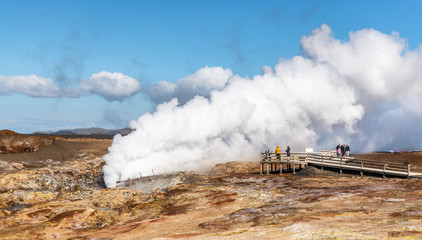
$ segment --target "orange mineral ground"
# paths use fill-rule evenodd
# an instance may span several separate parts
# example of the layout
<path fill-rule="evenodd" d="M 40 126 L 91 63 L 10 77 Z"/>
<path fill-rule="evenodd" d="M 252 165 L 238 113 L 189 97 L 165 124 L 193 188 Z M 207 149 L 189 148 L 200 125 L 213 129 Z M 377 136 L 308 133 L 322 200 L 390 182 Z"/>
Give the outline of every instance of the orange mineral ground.
<path fill-rule="evenodd" d="M 285 239 L 422 239 L 422 179 L 383 178 L 378 176 L 363 176 L 326 171 L 312 167 L 304 168 L 295 175 L 287 174 L 260 175 L 259 159 L 255 162 L 231 162 L 217 165 L 206 174 L 184 173 L 175 174 L 173 185 L 145 192 L 140 190 L 118 188 L 106 189 L 102 178 L 104 162 L 103 157 L 111 143 L 111 139 L 72 139 L 60 138 L 49 145 L 41 146 L 37 151 L 0 155 L 0 239 Z M 421 157 L 419 153 L 398 153 L 394 154 L 371 154 L 359 156 L 378 160 L 411 162 L 416 171 L 421 170 Z"/>
<path fill-rule="evenodd" d="M 5 129 L 4 130 L 0 130 L 0 135 L 12 135 L 19 134 L 11 130 Z"/>

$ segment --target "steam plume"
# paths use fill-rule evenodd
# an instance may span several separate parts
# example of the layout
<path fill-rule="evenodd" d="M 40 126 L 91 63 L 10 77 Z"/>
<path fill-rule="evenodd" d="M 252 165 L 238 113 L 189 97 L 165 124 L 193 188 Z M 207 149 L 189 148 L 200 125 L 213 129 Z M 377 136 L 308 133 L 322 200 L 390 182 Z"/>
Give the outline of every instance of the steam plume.
<path fill-rule="evenodd" d="M 262 74 L 249 78 L 232 75 L 230 69 L 220 70 L 227 73 L 225 84 L 217 88 L 210 87 L 206 93 L 200 91 L 187 102 L 181 94 L 173 94 L 174 99 L 159 105 L 153 114 L 146 113 L 129 124 L 135 131 L 124 137 L 117 135 L 105 158 L 104 176 L 107 187 L 113 187 L 117 181 L 152 174 L 152 168 L 157 175 L 166 171 L 193 170 L 203 169 L 217 163 L 235 160 L 257 160 L 259 152 L 269 149 L 273 150 L 276 145 L 290 145 L 293 151 L 302 151 L 304 147 L 309 146 L 317 149 L 331 149 L 339 143 L 351 143 L 352 150 L 368 151 L 380 146 L 388 146 L 403 141 L 403 135 L 395 135 L 387 130 L 401 121 L 411 123 L 422 118 L 422 109 L 420 97 L 422 92 L 421 77 L 422 65 L 421 48 L 413 51 L 407 49 L 406 41 L 399 37 L 398 33 L 384 34 L 371 28 L 350 33 L 348 41 L 343 42 L 333 37 L 330 27 L 324 24 L 300 40 L 305 56 L 296 56 L 291 59 L 281 59 L 274 68 L 264 66 Z M 216 75 L 207 67 L 197 71 L 211 79 Z M 161 94 L 173 93 L 179 83 L 175 85 L 163 82 L 169 90 Z M 403 132 L 411 132 L 416 130 L 405 126 Z M 194 82 L 195 76 L 191 77 L 190 82 Z M 213 81 L 204 81 L 208 84 Z"/>
<path fill-rule="evenodd" d="M 179 80 L 178 80 L 176 84 L 164 81 L 158 83 L 154 85 L 148 90 L 148 94 L 152 100 L 156 103 L 161 103 L 165 101 L 169 101 L 174 98 L 178 99 L 179 103 L 183 104 L 197 95 L 202 96 L 209 98 L 211 91 L 216 90 L 221 90 L 225 87 L 227 82 L 229 78 L 233 76 L 231 69 L 224 69 L 221 67 L 209 67 L 207 66 L 188 76 Z"/>

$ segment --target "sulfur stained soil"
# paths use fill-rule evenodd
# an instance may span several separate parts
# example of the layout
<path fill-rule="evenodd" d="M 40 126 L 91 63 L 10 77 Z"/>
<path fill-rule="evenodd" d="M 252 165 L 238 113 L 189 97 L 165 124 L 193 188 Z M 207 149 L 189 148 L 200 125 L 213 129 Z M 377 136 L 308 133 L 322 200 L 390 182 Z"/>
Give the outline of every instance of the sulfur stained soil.
<path fill-rule="evenodd" d="M 232 162 L 216 165 L 208 174 L 180 173 L 178 184 L 148 192 L 124 188 L 105 189 L 101 183 L 103 162 L 102 158 L 111 142 L 88 139 L 62 139 L 52 144 L 50 149 L 46 146 L 38 152 L 0 155 L 0 239 L 281 239 L 422 239 L 422 179 L 385 178 L 374 176 L 363 176 L 326 171 L 311 167 L 303 169 L 294 176 L 289 173 L 260 175 L 258 162 Z M 418 166 L 417 154 L 401 154 L 392 156 L 383 154 L 367 156 L 381 161 L 387 156 L 389 161 L 414 161 L 414 166 Z M 26 167 L 31 162 L 40 163 L 35 167 Z"/>

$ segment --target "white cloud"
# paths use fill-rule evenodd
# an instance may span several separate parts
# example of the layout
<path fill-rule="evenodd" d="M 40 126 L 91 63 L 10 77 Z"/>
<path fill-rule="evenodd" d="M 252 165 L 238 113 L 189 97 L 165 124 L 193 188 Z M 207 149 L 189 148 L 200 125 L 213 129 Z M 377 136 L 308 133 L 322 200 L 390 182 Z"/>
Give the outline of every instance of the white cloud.
<path fill-rule="evenodd" d="M 35 75 L 30 75 L 28 76 L 0 76 L 0 94 L 10 94 L 17 93 L 27 95 L 31 97 L 46 97 L 50 98 L 63 97 L 73 97 L 79 95 L 76 91 L 72 89 L 62 89 L 56 85 L 52 79 L 40 77 Z"/>
<path fill-rule="evenodd" d="M 117 101 L 122 101 L 136 94 L 140 91 L 141 85 L 138 81 L 121 73 L 112 73 L 104 71 L 99 73 L 93 74 L 89 79 L 80 81 L 80 89 L 65 88 L 57 86 L 53 80 L 35 75 L 21 76 L 0 76 L 0 95 L 19 93 L 32 97 L 47 98 L 76 98 L 82 96 L 93 94 L 99 95 L 110 101 L 119 100 Z"/>
<path fill-rule="evenodd" d="M 221 67 L 211 67 L 205 66 L 193 74 L 178 80 L 176 84 L 164 81 L 154 85 L 147 90 L 148 94 L 153 101 L 157 103 L 161 103 L 177 97 L 179 103 L 184 104 L 195 96 L 209 97 L 211 91 L 223 89 L 229 80 L 233 75 L 231 69 L 224 69 Z"/>
<path fill-rule="evenodd" d="M 139 92 L 141 88 L 141 84 L 135 79 L 125 75 L 121 73 L 112 73 L 105 71 L 103 71 L 98 73 L 94 74 L 88 79 L 80 82 L 80 86 L 81 90 L 85 91 L 90 94 L 95 94 L 99 95 L 103 97 L 109 101 L 117 100 L 121 101 L 131 97 Z"/>
<path fill-rule="evenodd" d="M 173 83 L 165 81 L 161 81 L 156 84 L 152 86 L 147 90 L 147 94 L 150 96 L 151 100 L 155 102 L 156 103 L 163 103 L 161 102 L 167 101 L 174 97 L 174 93 L 177 87 L 177 85 Z"/>
<path fill-rule="evenodd" d="M 103 71 L 98 73 L 93 74 L 89 79 L 81 81 L 79 85 L 82 90 L 91 93 L 99 95 L 105 98 L 106 100 L 111 101 L 117 100 L 121 101 L 131 97 L 139 92 L 141 88 L 141 84 L 135 79 L 125 75 L 121 73 L 114 73 Z"/>

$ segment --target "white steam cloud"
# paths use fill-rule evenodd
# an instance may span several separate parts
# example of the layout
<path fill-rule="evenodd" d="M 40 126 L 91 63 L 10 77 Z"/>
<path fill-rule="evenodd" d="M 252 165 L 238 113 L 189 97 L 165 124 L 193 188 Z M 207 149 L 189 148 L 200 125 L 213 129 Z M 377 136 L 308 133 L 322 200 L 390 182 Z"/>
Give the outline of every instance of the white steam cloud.
<path fill-rule="evenodd" d="M 108 101 L 122 101 L 140 92 L 141 84 L 136 80 L 121 73 L 112 73 L 104 71 L 92 75 L 89 79 L 80 81 L 79 86 L 80 89 L 65 88 L 57 86 L 52 79 L 40 77 L 35 75 L 23 76 L 0 76 L 0 95 L 15 94 L 13 93 L 23 94 L 31 97 L 44 98 L 74 98 L 94 94 L 98 95 L 104 98 Z"/>
<path fill-rule="evenodd" d="M 422 144 L 421 140 L 411 136 L 422 131 L 414 125 L 398 127 L 402 124 L 413 124 L 422 119 L 421 95 L 422 91 L 422 49 L 408 50 L 404 39 L 400 38 L 398 33 L 384 34 L 371 28 L 350 33 L 348 42 L 333 38 L 331 28 L 325 24 L 300 40 L 305 55 L 282 60 L 273 68 L 267 66 L 263 67 L 263 74 L 248 78 L 232 75 L 230 70 L 206 67 L 174 84 L 163 82 L 155 86 L 155 100 L 166 100 L 170 96 L 175 98 L 159 105 L 153 114 L 147 113 L 129 124 L 135 131 L 124 137 L 117 135 L 105 158 L 104 177 L 107 187 L 114 187 L 117 181 L 136 177 L 173 171 L 204 169 L 217 163 L 238 160 L 258 160 L 259 152 L 269 149 L 274 150 L 276 145 L 284 146 L 290 145 L 293 151 L 302 151 L 306 145 L 317 149 L 332 149 L 339 143 L 349 143 L 353 150 L 367 151 L 411 140 L 415 144 Z M 186 96 L 191 96 L 198 94 L 187 101 Z"/>

